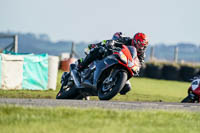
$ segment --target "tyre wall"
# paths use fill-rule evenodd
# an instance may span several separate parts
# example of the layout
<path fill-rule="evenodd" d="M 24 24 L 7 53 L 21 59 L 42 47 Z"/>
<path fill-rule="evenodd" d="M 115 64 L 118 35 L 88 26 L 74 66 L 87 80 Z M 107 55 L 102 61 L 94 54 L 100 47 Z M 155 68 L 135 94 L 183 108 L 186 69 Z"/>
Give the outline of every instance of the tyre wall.
<path fill-rule="evenodd" d="M 186 64 L 169 63 L 163 62 L 165 63 L 159 62 L 147 62 L 144 67 L 142 67 L 140 74 L 139 72 L 140 76 L 138 77 L 145 77 L 159 79 L 173 80 L 184 81 L 190 81 L 191 78 L 197 75 L 200 75 L 200 65 Z"/>

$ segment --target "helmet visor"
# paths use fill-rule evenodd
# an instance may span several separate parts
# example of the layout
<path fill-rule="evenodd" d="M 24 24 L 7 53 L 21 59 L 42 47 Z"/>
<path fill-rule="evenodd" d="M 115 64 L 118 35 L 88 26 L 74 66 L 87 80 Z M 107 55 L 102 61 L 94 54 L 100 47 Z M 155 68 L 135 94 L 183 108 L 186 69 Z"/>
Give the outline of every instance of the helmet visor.
<path fill-rule="evenodd" d="M 141 52 L 142 51 L 144 50 L 147 45 L 147 43 L 145 41 L 141 42 L 142 41 L 137 41 L 135 44 L 135 45 L 137 49 L 137 51 Z"/>

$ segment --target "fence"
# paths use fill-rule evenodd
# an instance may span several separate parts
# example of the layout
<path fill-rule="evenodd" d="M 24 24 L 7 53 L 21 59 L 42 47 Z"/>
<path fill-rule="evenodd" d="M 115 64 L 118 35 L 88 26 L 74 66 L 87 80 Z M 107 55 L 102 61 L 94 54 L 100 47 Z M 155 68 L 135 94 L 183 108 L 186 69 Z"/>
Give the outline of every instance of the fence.
<path fill-rule="evenodd" d="M 146 53 L 147 55 L 147 61 L 155 61 L 159 60 L 173 62 L 181 63 L 186 62 L 195 63 L 200 63 L 200 46 L 189 44 L 169 45 L 171 46 L 164 45 L 160 44 L 162 45 L 158 45 L 152 46 L 148 48 Z"/>
<path fill-rule="evenodd" d="M 4 34 L 0 34 L 0 39 L 12 39 L 13 41 L 9 44 L 5 44 L 5 45 L 2 49 L 1 47 L 1 51 L 5 50 L 17 53 L 18 51 L 18 36 L 16 35 L 10 35 Z"/>

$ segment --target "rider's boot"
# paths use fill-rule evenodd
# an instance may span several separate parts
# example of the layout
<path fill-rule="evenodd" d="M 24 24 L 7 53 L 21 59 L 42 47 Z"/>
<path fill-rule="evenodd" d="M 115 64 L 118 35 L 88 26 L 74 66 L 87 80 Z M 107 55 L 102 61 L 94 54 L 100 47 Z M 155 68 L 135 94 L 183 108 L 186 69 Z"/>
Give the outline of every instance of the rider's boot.
<path fill-rule="evenodd" d="M 79 72 L 79 76 L 83 70 L 88 67 L 89 64 L 93 61 L 90 54 L 88 55 L 84 58 L 84 59 L 79 61 L 79 63 L 77 67 L 77 71 Z M 89 86 L 92 85 L 91 81 L 86 78 L 83 77 L 85 76 L 81 77 L 81 80 L 82 84 Z"/>
<path fill-rule="evenodd" d="M 90 54 L 88 55 L 83 59 L 81 60 L 80 61 L 77 68 L 78 72 L 82 72 L 85 68 L 87 68 L 88 65 L 93 61 L 91 55 Z"/>
<path fill-rule="evenodd" d="M 131 89 L 131 85 L 129 81 L 130 80 L 128 80 L 125 85 L 120 92 L 121 95 L 126 95 L 126 93 L 128 93 Z"/>

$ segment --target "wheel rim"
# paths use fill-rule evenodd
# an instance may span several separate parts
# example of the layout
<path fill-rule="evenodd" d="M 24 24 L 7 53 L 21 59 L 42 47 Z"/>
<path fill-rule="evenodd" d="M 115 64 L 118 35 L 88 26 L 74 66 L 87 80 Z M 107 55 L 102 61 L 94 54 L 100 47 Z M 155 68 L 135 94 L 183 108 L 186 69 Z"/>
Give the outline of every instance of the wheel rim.
<path fill-rule="evenodd" d="M 103 81 L 103 87 L 102 85 L 101 91 L 104 93 L 106 93 L 112 90 L 113 86 L 116 84 L 117 78 L 118 77 L 114 78 L 108 77 Z"/>

